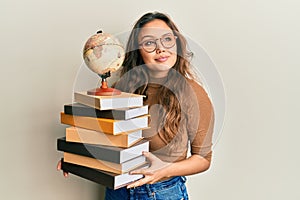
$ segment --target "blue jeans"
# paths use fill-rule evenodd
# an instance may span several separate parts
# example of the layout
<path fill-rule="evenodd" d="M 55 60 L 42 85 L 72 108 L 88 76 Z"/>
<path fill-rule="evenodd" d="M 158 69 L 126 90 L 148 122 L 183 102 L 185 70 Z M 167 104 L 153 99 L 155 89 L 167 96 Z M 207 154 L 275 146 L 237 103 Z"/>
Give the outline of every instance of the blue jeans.
<path fill-rule="evenodd" d="M 170 179 L 152 184 L 146 184 L 135 188 L 127 189 L 125 187 L 115 190 L 107 188 L 106 191 L 105 200 L 188 200 L 188 196 L 187 191 L 185 184 L 186 178 L 184 177 L 178 176 Z"/>

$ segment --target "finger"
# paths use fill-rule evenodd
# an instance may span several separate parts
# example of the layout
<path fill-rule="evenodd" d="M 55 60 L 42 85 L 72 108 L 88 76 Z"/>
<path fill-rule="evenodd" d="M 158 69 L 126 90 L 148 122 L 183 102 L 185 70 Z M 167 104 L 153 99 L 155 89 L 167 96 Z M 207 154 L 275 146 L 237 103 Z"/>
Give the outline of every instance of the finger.
<path fill-rule="evenodd" d="M 133 183 L 128 185 L 127 188 L 127 189 L 131 188 L 135 188 L 136 187 L 141 186 L 150 182 L 151 181 L 151 177 L 148 176 L 148 177 L 143 178 Z"/>
<path fill-rule="evenodd" d="M 57 165 L 57 170 L 61 170 L 61 161 L 59 161 Z"/>
<path fill-rule="evenodd" d="M 153 174 L 153 172 L 146 169 L 136 169 L 138 170 L 134 170 L 130 172 L 131 175 L 136 174 L 151 175 Z"/>
<path fill-rule="evenodd" d="M 61 170 L 62 168 L 62 163 L 60 160 L 57 165 L 57 170 Z M 63 170 L 63 175 L 64 177 L 68 177 L 68 172 L 64 171 Z"/>
<path fill-rule="evenodd" d="M 65 172 L 63 172 L 64 177 L 68 177 L 68 172 L 63 171 Z"/>

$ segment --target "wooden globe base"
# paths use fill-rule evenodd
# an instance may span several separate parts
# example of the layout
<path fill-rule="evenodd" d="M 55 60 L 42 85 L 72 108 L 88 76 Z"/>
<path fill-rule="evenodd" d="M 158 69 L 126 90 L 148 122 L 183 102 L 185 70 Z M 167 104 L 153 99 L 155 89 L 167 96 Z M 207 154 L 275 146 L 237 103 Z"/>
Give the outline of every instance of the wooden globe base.
<path fill-rule="evenodd" d="M 101 96 L 107 96 L 120 95 L 121 93 L 121 91 L 117 89 L 113 88 L 109 88 L 107 85 L 107 83 L 104 79 L 102 82 L 102 86 L 99 88 L 93 89 L 88 91 L 87 93 L 88 95 Z"/>
<path fill-rule="evenodd" d="M 121 93 L 121 91 L 117 89 L 111 88 L 97 88 L 95 89 L 90 90 L 86 93 L 89 95 L 100 96 L 107 96 L 120 95 Z"/>

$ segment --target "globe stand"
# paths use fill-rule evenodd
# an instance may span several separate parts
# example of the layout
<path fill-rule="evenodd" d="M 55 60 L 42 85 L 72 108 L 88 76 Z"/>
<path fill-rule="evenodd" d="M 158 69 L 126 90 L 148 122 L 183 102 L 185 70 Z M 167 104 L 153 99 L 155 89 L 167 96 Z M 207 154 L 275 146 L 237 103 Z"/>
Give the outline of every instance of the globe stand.
<path fill-rule="evenodd" d="M 111 76 L 110 71 L 104 74 L 99 74 L 102 80 L 101 83 L 101 87 L 90 90 L 86 93 L 89 95 L 100 96 L 107 96 L 120 95 L 121 93 L 121 91 L 117 89 L 113 88 L 109 88 L 107 83 L 106 79 Z"/>

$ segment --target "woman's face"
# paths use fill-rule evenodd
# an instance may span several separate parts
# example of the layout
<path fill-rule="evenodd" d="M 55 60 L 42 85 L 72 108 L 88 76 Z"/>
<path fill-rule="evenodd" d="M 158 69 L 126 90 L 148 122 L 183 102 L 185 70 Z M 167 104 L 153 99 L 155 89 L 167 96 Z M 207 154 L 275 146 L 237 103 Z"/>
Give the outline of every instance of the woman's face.
<path fill-rule="evenodd" d="M 138 38 L 138 42 L 140 45 L 140 53 L 144 62 L 149 70 L 150 76 L 157 78 L 163 77 L 167 76 L 168 72 L 174 65 L 176 63 L 177 55 L 176 37 L 173 34 L 173 32 L 165 22 L 158 19 L 156 19 L 144 25 L 139 34 Z"/>

